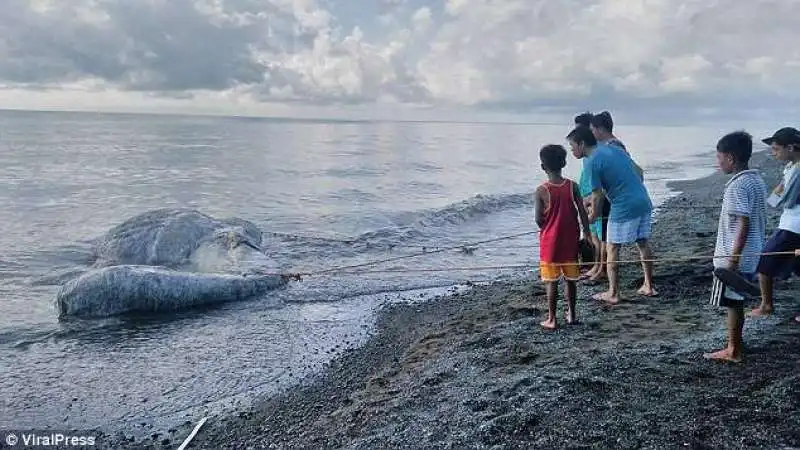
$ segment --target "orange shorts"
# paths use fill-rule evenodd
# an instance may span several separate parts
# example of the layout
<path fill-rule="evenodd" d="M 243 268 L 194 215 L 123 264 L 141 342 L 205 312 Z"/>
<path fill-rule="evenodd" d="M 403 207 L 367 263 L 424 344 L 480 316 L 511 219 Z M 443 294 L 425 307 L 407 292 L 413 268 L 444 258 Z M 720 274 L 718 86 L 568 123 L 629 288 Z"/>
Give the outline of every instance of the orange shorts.
<path fill-rule="evenodd" d="M 563 274 L 564 279 L 572 281 L 577 281 L 580 277 L 580 270 L 577 262 L 560 263 L 556 264 L 552 263 L 546 263 L 542 262 L 540 265 L 540 276 L 543 281 L 547 282 L 558 281 Z"/>

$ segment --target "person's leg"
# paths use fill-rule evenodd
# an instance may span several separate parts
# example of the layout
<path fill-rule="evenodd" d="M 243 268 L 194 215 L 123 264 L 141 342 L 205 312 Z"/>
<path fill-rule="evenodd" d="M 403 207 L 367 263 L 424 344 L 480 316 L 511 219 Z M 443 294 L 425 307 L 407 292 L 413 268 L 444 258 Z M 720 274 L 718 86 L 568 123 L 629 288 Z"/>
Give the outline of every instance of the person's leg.
<path fill-rule="evenodd" d="M 608 228 L 606 238 L 607 242 L 606 247 L 606 258 L 605 263 L 609 281 L 609 289 L 605 292 L 594 295 L 593 298 L 613 305 L 619 303 L 620 299 L 619 288 L 619 272 L 616 261 L 618 260 L 619 250 L 620 245 L 635 242 L 637 222 L 632 221 L 618 222 L 610 220 L 608 224 Z"/>
<path fill-rule="evenodd" d="M 599 281 L 606 277 L 607 271 L 607 254 L 608 232 L 610 209 L 610 202 L 606 198 L 603 207 L 603 217 L 599 219 L 600 223 L 599 227 L 601 231 L 599 237 L 601 243 L 599 271 L 592 280 Z"/>
<path fill-rule="evenodd" d="M 540 322 L 541 326 L 547 329 L 556 329 L 557 325 L 556 317 L 557 297 L 558 294 L 557 289 L 557 281 L 548 281 L 545 283 L 546 289 L 546 294 L 548 305 L 548 318 L 544 321 Z"/>
<path fill-rule="evenodd" d="M 619 292 L 619 276 L 617 263 L 620 244 L 610 243 L 607 244 L 606 263 L 609 282 L 609 287 L 608 291 L 602 293 L 596 294 L 593 298 L 613 305 L 619 303 L 620 299 Z"/>
<path fill-rule="evenodd" d="M 741 362 L 743 359 L 743 336 L 744 314 L 744 298 L 728 289 L 723 287 L 722 300 L 722 306 L 726 306 L 728 311 L 727 316 L 727 331 L 728 341 L 725 348 L 709 353 L 704 354 L 705 358 L 709 359 L 736 362 Z"/>
<path fill-rule="evenodd" d="M 653 253 L 649 244 L 649 240 L 651 235 L 651 215 L 648 213 L 640 218 L 636 233 L 636 244 L 640 254 L 644 276 L 643 285 L 637 290 L 638 294 L 646 296 L 654 296 L 658 295 L 653 280 Z"/>
<path fill-rule="evenodd" d="M 637 292 L 641 295 L 648 296 L 656 296 L 658 293 L 654 287 L 653 276 L 653 253 L 647 240 L 638 240 L 636 244 L 640 254 L 644 275 L 644 282 Z"/>
<path fill-rule="evenodd" d="M 752 310 L 749 315 L 754 317 L 771 315 L 774 308 L 774 278 L 786 279 L 790 276 L 796 259 L 791 255 L 763 255 L 759 260 L 757 270 L 761 295 L 761 302 L 758 308 Z M 779 230 L 768 240 L 763 249 L 763 253 L 780 253 L 790 251 L 800 246 L 800 235 L 784 230 Z"/>
<path fill-rule="evenodd" d="M 566 285 L 566 291 L 567 313 L 566 321 L 568 324 L 572 324 L 576 323 L 576 301 L 577 289 L 576 282 L 571 280 L 567 280 Z"/>
<path fill-rule="evenodd" d="M 740 304 L 729 308 L 729 314 L 728 327 L 731 338 L 730 350 L 731 360 L 738 362 L 743 360 L 744 353 L 743 342 L 744 310 L 744 304 L 743 300 Z"/>
<path fill-rule="evenodd" d="M 550 263 L 540 263 L 540 277 L 545 285 L 546 293 L 546 297 L 548 305 L 548 315 L 547 320 L 540 322 L 541 326 L 547 329 L 556 329 L 556 312 L 558 289 L 557 285 L 560 275 L 560 267 Z"/>
<path fill-rule="evenodd" d="M 576 322 L 576 311 L 577 283 L 579 276 L 579 268 L 577 264 L 563 265 L 563 273 L 566 283 L 566 321 L 568 324 L 572 324 Z"/>
<path fill-rule="evenodd" d="M 728 343 L 726 348 L 710 353 L 704 355 L 705 358 L 710 359 L 734 362 L 741 362 L 743 359 L 743 340 L 742 336 L 744 320 L 744 313 L 743 302 L 735 302 L 739 305 L 732 305 L 728 307 L 727 325 L 728 333 Z"/>
<path fill-rule="evenodd" d="M 591 236 L 591 241 L 595 249 L 595 263 L 591 271 L 587 274 L 589 279 L 596 280 L 601 270 L 603 246 L 602 248 L 602 229 L 601 220 L 599 218 L 590 224 Z"/>
<path fill-rule="evenodd" d="M 594 250 L 594 264 L 591 268 L 586 274 L 587 278 L 592 278 L 598 273 L 600 269 L 600 265 L 601 243 L 598 237 L 594 232 L 594 226 L 592 226 L 591 242 L 593 246 Z"/>
<path fill-rule="evenodd" d="M 593 281 L 600 281 L 606 277 L 607 267 L 607 243 L 602 240 L 598 239 L 599 248 L 598 269 L 597 271 L 591 279 Z"/>
<path fill-rule="evenodd" d="M 753 317 L 766 316 L 771 314 L 773 310 L 773 285 L 774 279 L 769 275 L 760 272 L 758 275 L 760 291 L 761 291 L 761 302 L 759 306 L 751 311 L 749 315 Z"/>

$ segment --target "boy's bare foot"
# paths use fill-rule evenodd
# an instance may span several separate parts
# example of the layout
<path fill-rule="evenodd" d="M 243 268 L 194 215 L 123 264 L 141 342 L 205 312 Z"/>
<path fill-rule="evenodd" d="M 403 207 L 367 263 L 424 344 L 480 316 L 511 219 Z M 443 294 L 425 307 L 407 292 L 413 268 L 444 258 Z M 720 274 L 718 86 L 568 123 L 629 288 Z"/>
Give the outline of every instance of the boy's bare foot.
<path fill-rule="evenodd" d="M 800 316 L 796 316 L 794 319 L 794 320 L 796 323 L 800 323 Z"/>
<path fill-rule="evenodd" d="M 555 320 L 556 319 L 547 319 L 547 320 L 540 322 L 540 324 L 543 328 L 551 330 L 555 330 L 557 328 L 557 324 Z"/>
<path fill-rule="evenodd" d="M 590 278 L 591 281 L 595 282 L 599 282 L 605 279 L 606 279 L 606 275 L 604 272 L 600 272 L 598 273 L 597 273 L 591 277 Z"/>
<path fill-rule="evenodd" d="M 763 317 L 768 316 L 772 314 L 772 308 L 759 307 L 750 311 L 748 315 L 751 317 Z"/>
<path fill-rule="evenodd" d="M 732 351 L 728 348 L 727 348 L 710 353 L 706 353 L 702 356 L 706 359 L 717 360 L 738 363 L 742 362 L 742 356 L 734 356 Z"/>
<path fill-rule="evenodd" d="M 566 323 L 569 325 L 573 325 L 578 323 L 577 319 L 573 316 L 568 315 L 566 318 Z"/>
<path fill-rule="evenodd" d="M 646 296 L 649 297 L 654 297 L 658 296 L 658 291 L 656 290 L 651 286 L 644 285 L 636 292 L 640 295 Z"/>
<path fill-rule="evenodd" d="M 619 295 L 614 295 L 609 291 L 605 292 L 596 294 L 592 298 L 598 301 L 602 301 L 609 304 L 614 305 L 618 304 L 620 301 Z"/>
<path fill-rule="evenodd" d="M 576 321 L 575 316 L 573 312 L 569 306 L 565 305 L 565 315 L 564 315 L 566 323 L 571 325 L 575 323 Z"/>

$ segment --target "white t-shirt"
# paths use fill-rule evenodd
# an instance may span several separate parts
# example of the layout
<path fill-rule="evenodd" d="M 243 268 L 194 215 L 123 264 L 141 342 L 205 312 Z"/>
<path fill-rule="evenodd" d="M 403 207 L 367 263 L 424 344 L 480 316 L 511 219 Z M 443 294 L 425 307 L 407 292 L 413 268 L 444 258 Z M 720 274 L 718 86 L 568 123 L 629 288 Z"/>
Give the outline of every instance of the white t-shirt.
<path fill-rule="evenodd" d="M 778 228 L 798 234 L 800 234 L 800 203 L 791 208 L 784 208 L 780 218 Z M 800 170 L 800 164 L 796 163 L 790 163 L 784 168 L 783 183 L 784 188 L 787 188 L 790 180 L 794 172 Z"/>
<path fill-rule="evenodd" d="M 758 171 L 750 168 L 735 175 L 726 183 L 719 220 L 715 251 L 714 268 L 728 267 L 739 227 L 740 216 L 749 217 L 749 228 L 745 243 L 739 263 L 739 272 L 750 274 L 755 273 L 759 259 L 757 254 L 761 252 L 766 238 L 766 205 L 767 187 Z"/>

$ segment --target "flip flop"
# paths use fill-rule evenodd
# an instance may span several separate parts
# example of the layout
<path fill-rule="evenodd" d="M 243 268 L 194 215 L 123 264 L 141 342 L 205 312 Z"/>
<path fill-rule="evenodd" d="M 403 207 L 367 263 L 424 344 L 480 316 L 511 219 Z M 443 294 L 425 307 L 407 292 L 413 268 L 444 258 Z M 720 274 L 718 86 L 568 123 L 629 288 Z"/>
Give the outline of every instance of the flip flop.
<path fill-rule="evenodd" d="M 716 268 L 713 273 L 718 279 L 738 292 L 747 294 L 756 297 L 760 297 L 761 293 L 759 287 L 751 283 L 736 272 L 726 268 Z"/>

